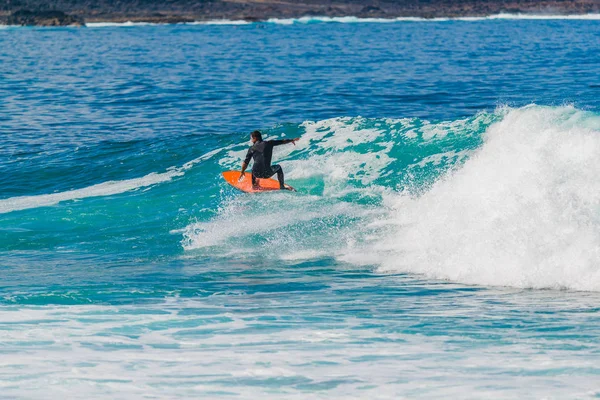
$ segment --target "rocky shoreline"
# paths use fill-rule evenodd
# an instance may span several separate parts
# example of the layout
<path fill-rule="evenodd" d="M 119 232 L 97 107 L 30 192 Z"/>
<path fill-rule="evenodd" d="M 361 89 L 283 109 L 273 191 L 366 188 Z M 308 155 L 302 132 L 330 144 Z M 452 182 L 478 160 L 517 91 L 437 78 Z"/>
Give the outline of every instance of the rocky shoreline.
<path fill-rule="evenodd" d="M 117 2 L 110 0 L 52 0 L 48 1 L 34 0 L 0 0 L 0 24 L 9 25 L 48 26 L 84 26 L 86 22 L 125 22 L 176 23 L 225 19 L 232 20 L 258 21 L 273 18 L 297 18 L 307 16 L 382 18 L 413 17 L 429 18 L 450 17 L 477 17 L 504 13 L 569 15 L 576 14 L 600 13 L 600 0 L 494 0 L 410 0 L 406 1 L 390 0 L 234 0 L 175 0 L 160 2 L 148 0 L 124 0 Z"/>
<path fill-rule="evenodd" d="M 82 18 L 66 14 L 64 12 L 56 10 L 46 11 L 19 10 L 6 16 L 5 21 L 5 25 L 36 26 L 82 26 L 85 24 Z"/>

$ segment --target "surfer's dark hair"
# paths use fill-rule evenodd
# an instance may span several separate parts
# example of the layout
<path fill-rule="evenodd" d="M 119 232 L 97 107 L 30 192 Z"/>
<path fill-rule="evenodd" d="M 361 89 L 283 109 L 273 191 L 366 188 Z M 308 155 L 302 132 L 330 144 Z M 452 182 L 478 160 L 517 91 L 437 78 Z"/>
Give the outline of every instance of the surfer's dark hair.
<path fill-rule="evenodd" d="M 262 141 L 262 135 L 260 131 L 256 130 L 251 133 L 251 137 L 257 139 L 258 141 Z"/>

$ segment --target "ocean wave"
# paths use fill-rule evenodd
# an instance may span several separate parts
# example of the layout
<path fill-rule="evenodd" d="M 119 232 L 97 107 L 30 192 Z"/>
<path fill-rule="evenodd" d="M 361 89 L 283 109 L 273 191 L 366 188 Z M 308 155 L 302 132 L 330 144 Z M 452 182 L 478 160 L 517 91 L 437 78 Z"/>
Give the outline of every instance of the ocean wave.
<path fill-rule="evenodd" d="M 218 215 L 212 220 L 191 223 L 184 231 L 183 247 L 187 250 L 198 250 L 217 246 L 222 254 L 252 255 L 258 252 L 288 259 L 299 254 L 326 254 L 336 256 L 346 251 L 339 245 L 352 240 L 356 233 L 367 233 L 355 225 L 366 224 L 386 211 L 379 204 L 384 192 L 407 189 L 413 179 L 419 181 L 420 190 L 449 166 L 463 161 L 469 154 L 467 148 L 477 148 L 481 129 L 501 117 L 503 110 L 496 113 L 480 113 L 474 117 L 444 122 L 430 122 L 416 118 L 394 119 L 379 119 L 342 117 L 319 121 L 307 121 L 295 127 L 288 127 L 287 135 L 300 135 L 301 139 L 296 146 L 283 146 L 277 148 L 275 157 L 282 162 L 287 178 L 300 189 L 300 194 L 274 193 L 267 196 L 243 196 L 225 197 L 219 208 Z M 246 145 L 232 146 L 219 160 L 222 169 L 236 168 L 246 152 Z M 440 156 L 440 144 L 446 142 L 447 146 Z M 463 151 L 451 151 L 454 146 L 460 147 Z M 277 128 L 268 133 L 281 134 Z M 270 206 L 261 207 L 265 199 Z M 412 153 L 418 158 L 405 158 Z"/>
<path fill-rule="evenodd" d="M 52 206 L 67 201 L 79 200 L 87 198 L 96 197 L 109 196 L 123 193 L 171 181 L 173 178 L 183 176 L 185 172 L 198 163 L 207 160 L 222 150 L 222 148 L 209 152 L 197 158 L 186 163 L 180 167 L 172 167 L 163 173 L 152 172 L 142 177 L 117 181 L 108 181 L 82 188 L 57 193 L 28 196 L 18 196 L 0 200 L 0 214 L 35 208 Z"/>
<path fill-rule="evenodd" d="M 51 206 L 66 201 L 76 200 L 93 197 L 108 196 L 118 194 L 169 181 L 175 177 L 183 174 L 178 171 L 170 171 L 163 173 L 151 173 L 143 177 L 119 181 L 109 181 L 83 188 L 58 193 L 30 196 L 21 196 L 0 200 L 0 214 L 34 208 Z"/>
<path fill-rule="evenodd" d="M 385 119 L 343 118 L 303 123 L 299 128 L 303 138 L 296 147 L 284 147 L 276 156 L 283 161 L 286 175 L 301 192 L 294 195 L 284 193 L 265 196 L 242 196 L 225 199 L 214 220 L 190 224 L 184 231 L 184 249 L 200 251 L 207 248 L 239 257 L 268 254 L 285 259 L 301 254 L 318 254 L 354 264 L 372 266 L 382 273 L 411 273 L 469 284 L 599 291 L 600 286 L 600 186 L 597 175 L 600 170 L 600 116 L 573 108 L 532 106 L 516 109 L 501 107 L 493 113 L 481 113 L 471 118 L 442 122 L 430 122 L 417 119 Z M 219 161 L 227 169 L 238 164 L 244 150 L 236 146 Z"/>
<path fill-rule="evenodd" d="M 205 201 L 203 218 L 184 213 L 184 223 L 169 230 L 182 237 L 183 250 L 218 257 L 271 257 L 284 260 L 315 257 L 336 259 L 342 262 L 376 269 L 382 273 L 407 273 L 468 284 L 600 291 L 600 184 L 596 176 L 600 171 L 600 115 L 570 106 L 548 107 L 532 105 L 521 108 L 500 107 L 493 112 L 481 112 L 471 117 L 447 121 L 428 121 L 417 118 L 396 119 L 348 117 L 281 125 L 265 130 L 265 137 L 302 137 L 296 146 L 279 146 L 273 155 L 298 193 L 281 192 L 259 195 L 239 195 L 217 177 L 222 170 L 238 168 L 249 144 L 237 141 L 160 173 L 153 172 L 136 179 L 104 182 L 89 187 L 57 193 L 0 199 L 0 213 L 53 205 L 66 201 L 118 194 L 178 179 L 178 194 L 184 203 L 198 201 L 198 177 L 212 177 L 202 188 Z M 194 165 L 215 157 L 200 174 L 185 175 Z"/>
<path fill-rule="evenodd" d="M 600 167 L 600 116 L 570 107 L 557 108 L 533 106 L 510 111 L 503 119 L 486 130 L 483 145 L 459 168 L 437 181 L 429 191 L 418 197 L 395 194 L 386 197 L 386 218 L 371 222 L 378 238 L 344 255 L 345 260 L 375 264 L 381 272 L 408 272 L 422 274 L 428 277 L 481 285 L 497 285 L 514 287 L 568 289 L 599 291 L 600 286 L 600 182 L 597 178 Z"/>

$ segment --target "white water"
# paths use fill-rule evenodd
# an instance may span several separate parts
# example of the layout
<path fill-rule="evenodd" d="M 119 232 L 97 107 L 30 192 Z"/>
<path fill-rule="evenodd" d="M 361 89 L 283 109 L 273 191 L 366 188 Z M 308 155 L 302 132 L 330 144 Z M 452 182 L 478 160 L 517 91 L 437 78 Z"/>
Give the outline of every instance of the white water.
<path fill-rule="evenodd" d="M 62 397 L 71 399 L 194 398 L 237 397 L 247 399 L 326 399 L 469 398 L 478 397 L 513 398 L 596 398 L 598 394 L 597 373 L 598 333 L 597 298 L 571 297 L 549 293 L 487 292 L 465 296 L 428 296 L 425 301 L 413 296 L 397 304 L 385 295 L 373 309 L 373 318 L 339 313 L 340 308 L 372 304 L 371 293 L 339 302 L 329 293 L 298 293 L 293 296 L 270 296 L 220 293 L 206 298 L 184 299 L 172 298 L 160 303 L 117 306 L 89 305 L 67 306 L 0 306 L 0 331 L 5 352 L 0 360 L 0 390 L 3 398 L 44 399 Z M 541 317 L 527 310 L 531 307 L 551 314 Z M 403 290 L 428 289 L 406 282 Z M 501 319 L 516 325 L 513 329 L 501 325 Z M 315 320 L 307 321 L 306 314 L 295 311 L 300 307 Z M 567 324 L 570 329 L 580 325 L 580 330 L 560 331 Z M 411 327 L 424 322 L 417 334 Z M 496 335 L 511 335 L 510 339 L 499 340 Z M 515 321 L 515 308 L 521 311 Z M 556 337 L 547 331 L 557 330 Z"/>
<path fill-rule="evenodd" d="M 436 183 L 429 192 L 417 198 L 396 194 L 388 195 L 386 203 L 390 210 L 383 220 L 372 222 L 371 229 L 379 230 L 380 236 L 369 245 L 348 253 L 343 258 L 349 261 L 374 264 L 383 272 L 413 272 L 433 278 L 483 285 L 497 285 L 538 288 L 559 288 L 600 291 L 600 151 L 600 117 L 568 107 L 553 108 L 533 106 L 510 111 L 503 120 L 488 129 L 483 146 L 458 170 Z"/>

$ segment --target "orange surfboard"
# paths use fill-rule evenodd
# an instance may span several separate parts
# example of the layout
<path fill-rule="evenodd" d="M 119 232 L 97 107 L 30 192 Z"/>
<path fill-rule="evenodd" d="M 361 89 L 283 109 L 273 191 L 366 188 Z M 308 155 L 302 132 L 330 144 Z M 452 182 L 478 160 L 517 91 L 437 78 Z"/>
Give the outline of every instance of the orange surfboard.
<path fill-rule="evenodd" d="M 222 174 L 226 182 L 232 186 L 246 193 L 255 193 L 269 191 L 276 191 L 280 190 L 279 183 L 277 180 L 268 178 L 265 179 L 257 178 L 258 188 L 253 188 L 252 183 L 252 176 L 250 172 L 245 172 L 243 180 L 239 180 L 241 171 L 224 171 Z M 287 184 L 285 185 L 288 190 L 294 191 L 296 190 Z"/>

